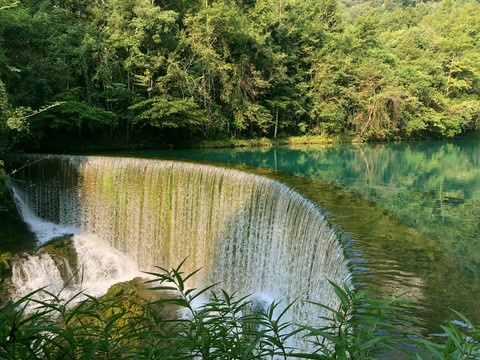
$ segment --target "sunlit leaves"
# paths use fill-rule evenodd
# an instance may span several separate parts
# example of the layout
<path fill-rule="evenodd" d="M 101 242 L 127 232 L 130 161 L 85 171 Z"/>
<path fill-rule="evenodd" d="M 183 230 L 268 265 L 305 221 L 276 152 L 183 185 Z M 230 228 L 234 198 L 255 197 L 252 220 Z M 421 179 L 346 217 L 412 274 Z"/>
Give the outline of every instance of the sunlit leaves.
<path fill-rule="evenodd" d="M 365 139 L 446 138 L 479 129 L 474 105 L 480 95 L 480 57 L 478 50 L 480 35 L 479 4 L 472 2 L 458 2 L 366 1 L 359 3 L 333 0 L 171 1 L 157 0 L 52 1 L 48 0 L 17 2 L 11 0 L 0 2 L 0 73 L 13 106 L 37 109 L 64 94 L 73 96 L 72 100 L 113 112 L 118 120 L 108 129 L 111 136 L 124 132 L 142 135 L 146 123 L 154 124 L 159 134 L 174 130 L 183 137 L 247 137 L 307 134 L 352 135 Z M 155 115 L 153 103 L 143 103 L 144 99 L 155 100 L 160 114 Z M 13 127 L 24 130 L 18 122 Z M 180 117 L 188 113 L 183 122 Z"/>
<path fill-rule="evenodd" d="M 203 112 L 198 109 L 198 105 L 194 102 L 192 98 L 181 99 L 168 96 L 157 96 L 150 99 L 137 103 L 129 108 L 138 114 L 136 119 L 137 122 L 151 125 L 162 128 L 167 127 L 173 128 L 186 127 L 193 127 L 196 125 L 201 125 L 202 121 L 205 121 Z"/>

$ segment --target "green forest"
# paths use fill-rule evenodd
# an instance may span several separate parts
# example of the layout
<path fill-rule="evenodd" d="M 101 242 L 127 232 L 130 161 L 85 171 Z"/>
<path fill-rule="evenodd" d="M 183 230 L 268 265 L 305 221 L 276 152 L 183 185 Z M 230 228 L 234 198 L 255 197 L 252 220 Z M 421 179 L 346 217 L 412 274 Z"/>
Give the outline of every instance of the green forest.
<path fill-rule="evenodd" d="M 23 241 L 10 231 L 17 224 L 8 213 L 13 205 L 5 182 L 18 170 L 5 170 L 3 160 L 13 151 L 79 153 L 113 150 L 191 146 L 214 141 L 254 141 L 267 144 L 295 137 L 357 142 L 447 139 L 480 135 L 480 0 L 423 1 L 419 0 L 0 0 L 0 221 L 6 230 L 0 233 L 5 249 Z M 104 298 L 91 297 L 70 308 L 57 296 L 50 302 L 34 300 L 34 292 L 16 301 L 3 301 L 8 294 L 0 287 L 0 359 L 159 359 L 264 359 L 268 358 L 343 359 L 371 359 L 398 352 L 410 359 L 479 359 L 480 327 L 454 310 L 460 320 L 440 325 L 443 333 L 435 340 L 409 329 L 417 322 L 412 304 L 389 295 L 352 290 L 345 284 L 331 284 L 341 306 L 336 310 L 322 304 L 312 304 L 328 311 L 326 325 L 294 324 L 283 317 L 292 304 L 277 314 L 278 302 L 255 312 L 247 300 L 225 292 L 212 293 L 208 301 L 195 310 L 193 301 L 210 291 L 214 285 L 198 290 L 183 286 L 195 273 L 184 274 L 180 264 L 175 270 L 158 268 L 156 291 L 179 289 L 179 296 L 152 301 L 141 298 L 130 282 L 111 288 Z M 434 223 L 439 217 L 475 235 L 476 194 L 426 191 L 413 188 L 411 177 L 406 177 L 404 185 L 379 196 L 381 208 L 361 207 L 384 216 L 396 206 L 402 222 L 425 222 L 430 237 L 452 235 L 452 228 Z M 387 164 L 409 173 L 423 173 L 434 185 L 455 182 L 446 175 L 433 176 L 441 162 L 426 155 L 426 169 L 415 170 L 413 156 L 424 157 L 424 150 L 407 152 L 404 158 L 374 150 L 360 154 L 370 163 L 379 158 L 379 172 L 360 173 L 352 188 L 368 199 L 383 187 L 372 180 L 398 176 Z M 349 158 L 344 168 L 315 168 L 323 153 L 316 149 L 312 156 L 303 158 L 313 176 L 338 179 L 343 173 L 359 171 L 355 157 Z M 474 240 L 463 234 L 464 239 L 451 245 L 452 253 L 465 255 L 462 265 L 473 273 L 478 270 L 478 259 L 464 242 Z M 191 313 L 190 319 L 168 318 L 164 311 L 169 305 Z M 310 354 L 289 346 L 291 339 L 298 334 L 313 349 Z M 10 252 L 0 254 L 1 276 L 9 269 Z M 473 182 L 473 169 L 461 180 L 458 186 Z M 37 303 L 37 311 L 31 314 L 24 312 L 28 303 Z M 454 153 L 447 161 L 456 165 L 462 158 Z M 451 295 L 438 288 L 439 299 Z"/>
<path fill-rule="evenodd" d="M 67 150 L 74 143 L 81 147 L 94 142 L 113 149 L 130 144 L 156 146 L 180 142 L 225 139 L 280 138 L 305 135 L 344 136 L 360 140 L 390 140 L 448 138 L 475 132 L 480 126 L 480 4 L 476 1 L 421 2 L 414 0 L 42 0 L 0 0 L 0 149 L 15 148 L 34 150 Z"/>

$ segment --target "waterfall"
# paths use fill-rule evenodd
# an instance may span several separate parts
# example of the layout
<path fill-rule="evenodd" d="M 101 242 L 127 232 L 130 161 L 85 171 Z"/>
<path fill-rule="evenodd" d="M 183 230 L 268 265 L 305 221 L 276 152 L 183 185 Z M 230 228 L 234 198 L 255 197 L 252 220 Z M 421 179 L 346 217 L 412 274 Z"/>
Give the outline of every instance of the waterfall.
<path fill-rule="evenodd" d="M 75 296 L 74 304 L 85 297 L 78 295 L 83 292 L 92 296 L 102 296 L 110 286 L 116 283 L 130 280 L 135 277 L 142 275 L 135 262 L 94 235 L 88 234 L 73 235 L 72 245 L 76 254 L 75 264 L 78 268 L 73 269 L 70 263 L 71 259 L 64 258 L 60 255 L 50 254 L 42 249 L 37 254 L 24 254 L 14 262 L 12 272 L 12 283 L 15 287 L 15 299 L 19 299 L 43 287 L 47 292 L 37 292 L 32 297 L 38 300 L 46 300 L 51 299 L 49 292 L 62 299 L 68 300 Z M 44 228 L 50 227 L 61 228 L 61 226 L 50 223 L 44 221 Z M 27 310 L 36 308 L 34 303 L 28 305 Z"/>
<path fill-rule="evenodd" d="M 319 302 L 334 308 L 338 306 L 338 301 L 327 279 L 337 283 L 349 282 L 348 266 L 335 233 L 317 207 L 284 185 L 272 180 L 252 174 L 218 167 L 168 161 L 128 158 L 77 156 L 52 156 L 40 161 L 39 157 L 31 156 L 31 166 L 23 167 L 16 175 L 16 181 L 10 183 L 19 205 L 33 217 L 63 229 L 74 229 L 76 241 L 94 248 L 100 243 L 108 245 L 131 260 L 143 271 L 155 271 L 155 265 L 167 268 L 175 267 L 187 257 L 185 273 L 202 268 L 194 286 L 220 282 L 221 287 L 240 296 L 252 294 L 278 300 L 284 299 L 285 304 L 298 298 L 302 299 L 292 309 L 292 321 L 313 324 L 312 309 L 304 300 Z M 95 257 L 95 269 L 105 269 L 91 279 L 98 279 L 109 276 L 107 270 L 113 266 L 108 250 L 85 252 L 85 262 Z M 318 317 L 326 314 L 316 307 Z"/>
<path fill-rule="evenodd" d="M 12 282 L 16 289 L 16 296 L 22 297 L 41 288 L 45 288 L 46 291 L 56 294 L 60 293 L 64 285 L 64 281 L 58 268 L 57 265 L 49 254 L 44 254 L 32 256 L 26 256 L 25 258 L 18 260 L 13 268 Z M 46 293 L 41 292 L 37 294 L 36 298 L 40 300 L 45 300 L 47 297 Z"/>

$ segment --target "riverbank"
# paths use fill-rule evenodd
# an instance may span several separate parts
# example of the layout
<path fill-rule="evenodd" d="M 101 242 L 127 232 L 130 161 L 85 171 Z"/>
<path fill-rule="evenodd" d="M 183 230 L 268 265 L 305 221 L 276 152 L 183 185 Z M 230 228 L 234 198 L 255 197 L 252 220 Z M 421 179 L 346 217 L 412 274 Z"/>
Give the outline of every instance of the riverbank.
<path fill-rule="evenodd" d="M 211 141 L 204 141 L 190 144 L 189 148 L 226 148 L 249 147 L 265 147 L 287 145 L 298 145 L 317 144 L 321 145 L 326 144 L 334 144 L 346 142 L 363 142 L 362 140 L 343 137 L 334 137 L 326 135 L 305 135 L 303 136 L 296 136 L 273 139 L 267 138 L 245 139 L 231 139 Z"/>
<path fill-rule="evenodd" d="M 437 141 L 442 139 L 418 139 L 414 138 L 406 139 L 400 139 L 393 141 L 374 141 L 355 136 L 342 135 L 334 136 L 320 134 L 322 135 L 310 135 L 283 137 L 275 139 L 267 138 L 241 139 L 209 140 L 184 144 L 168 145 L 169 148 L 200 148 L 204 149 L 215 148 L 237 148 L 283 146 L 310 145 L 326 145 L 347 144 L 376 143 L 393 143 L 423 141 Z M 480 133 L 469 133 L 469 134 L 443 140 L 448 141 L 463 139 L 472 139 L 470 138 L 480 139 Z"/>
<path fill-rule="evenodd" d="M 421 139 L 417 138 L 400 138 L 393 140 L 373 140 L 347 134 L 331 135 L 324 133 L 317 135 L 287 136 L 280 136 L 276 138 L 263 137 L 259 138 L 228 138 L 212 140 L 205 140 L 191 139 L 187 141 L 185 139 L 158 137 L 153 134 L 149 136 L 128 138 L 124 136 L 105 136 L 98 138 L 84 139 L 80 138 L 73 141 L 67 138 L 52 138 L 47 142 L 40 144 L 31 143 L 32 147 L 20 147 L 11 149 L 11 153 L 17 151 L 31 153 L 90 154 L 96 154 L 107 151 L 121 151 L 179 149 L 203 149 L 226 148 L 266 148 L 276 146 L 322 145 L 377 143 L 390 143 L 426 141 L 448 141 L 473 138 L 480 139 L 480 132 L 471 132 L 460 136 L 446 139 L 438 138 Z M 7 154 L 0 153 L 0 160 Z"/>

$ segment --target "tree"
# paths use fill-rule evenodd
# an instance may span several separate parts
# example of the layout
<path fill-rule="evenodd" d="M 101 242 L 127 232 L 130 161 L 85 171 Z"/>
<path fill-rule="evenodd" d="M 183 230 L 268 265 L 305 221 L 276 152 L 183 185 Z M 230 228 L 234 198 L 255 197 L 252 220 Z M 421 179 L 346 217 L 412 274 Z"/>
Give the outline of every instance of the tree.
<path fill-rule="evenodd" d="M 31 115 L 31 110 L 28 108 L 19 107 L 15 108 L 11 105 L 3 83 L 0 79 L 0 154 L 4 153 L 9 150 L 10 146 L 20 137 L 24 135 L 28 132 L 28 124 L 26 121 L 27 117 Z"/>
<path fill-rule="evenodd" d="M 92 107 L 82 102 L 72 101 L 65 101 L 57 104 L 55 106 L 31 116 L 31 131 L 37 140 L 41 140 L 47 138 L 47 141 L 58 137 L 67 136 L 72 138 L 77 137 L 90 138 L 95 137 L 100 137 L 110 129 L 116 117 L 113 113 L 98 108 Z"/>
<path fill-rule="evenodd" d="M 184 128 L 194 130 L 202 125 L 205 120 L 205 116 L 203 111 L 199 109 L 198 105 L 194 102 L 192 98 L 181 99 L 172 97 L 168 96 L 157 96 L 140 102 L 130 107 L 131 111 L 138 112 L 134 122 L 143 125 L 149 125 L 160 128 Z"/>

